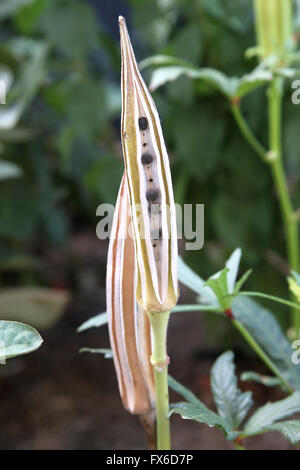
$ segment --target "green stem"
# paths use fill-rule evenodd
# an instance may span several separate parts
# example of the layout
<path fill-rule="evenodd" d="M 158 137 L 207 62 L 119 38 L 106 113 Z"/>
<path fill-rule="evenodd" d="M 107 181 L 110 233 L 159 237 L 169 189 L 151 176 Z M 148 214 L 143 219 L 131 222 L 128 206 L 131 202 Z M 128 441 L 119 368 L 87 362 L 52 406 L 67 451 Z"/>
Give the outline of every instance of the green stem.
<path fill-rule="evenodd" d="M 220 308 L 217 307 L 205 305 L 178 305 L 172 309 L 172 313 L 199 311 L 210 311 L 216 313 L 222 313 L 223 311 L 223 309 L 219 307 Z"/>
<path fill-rule="evenodd" d="M 251 347 L 274 374 L 281 382 L 283 386 L 287 389 L 290 394 L 294 393 L 293 389 L 282 375 L 280 371 L 277 367 L 266 354 L 263 350 L 247 330 L 238 320 L 234 319 L 232 321 L 235 326 L 239 331 Z"/>
<path fill-rule="evenodd" d="M 300 303 L 298 304 L 294 302 L 283 299 L 272 295 L 256 292 L 242 291 L 244 292 L 239 292 L 239 295 L 257 297 L 263 298 L 277 302 L 287 306 L 291 307 L 297 311 L 300 310 Z"/>
<path fill-rule="evenodd" d="M 268 93 L 269 107 L 269 127 L 271 158 L 269 160 L 279 200 L 284 226 L 286 239 L 288 260 L 290 268 L 298 272 L 299 270 L 299 242 L 298 225 L 295 218 L 283 167 L 282 156 L 282 95 L 283 81 L 282 77 L 275 77 L 269 87 Z M 297 338 L 300 331 L 300 317 L 297 311 L 293 308 L 292 313 L 292 324 L 295 330 Z"/>
<path fill-rule="evenodd" d="M 171 450 L 170 431 L 170 424 L 168 416 L 169 410 L 168 377 L 168 358 L 166 350 L 166 341 L 167 329 L 170 312 L 148 312 L 148 316 L 150 321 L 153 335 L 153 347 L 151 360 L 154 370 L 156 393 L 156 408 L 157 430 L 157 450 Z"/>
<path fill-rule="evenodd" d="M 232 102 L 232 112 L 238 126 L 241 132 L 245 139 L 253 149 L 262 159 L 265 163 L 267 160 L 267 151 L 258 140 L 253 133 L 249 127 L 243 115 L 242 115 L 239 102 Z"/>
<path fill-rule="evenodd" d="M 246 450 L 244 446 L 236 443 L 234 442 L 235 449 L 238 450 Z"/>

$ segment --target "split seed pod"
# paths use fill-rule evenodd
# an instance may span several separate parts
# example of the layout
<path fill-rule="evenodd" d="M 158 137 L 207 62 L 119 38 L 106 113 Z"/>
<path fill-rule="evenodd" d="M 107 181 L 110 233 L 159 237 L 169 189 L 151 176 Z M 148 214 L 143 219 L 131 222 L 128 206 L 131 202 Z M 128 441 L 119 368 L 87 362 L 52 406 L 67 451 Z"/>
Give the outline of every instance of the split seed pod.
<path fill-rule="evenodd" d="M 169 161 L 163 137 L 159 116 L 152 98 L 139 72 L 125 22 L 124 17 L 119 17 L 121 44 L 122 68 L 122 120 L 121 129 L 123 153 L 125 162 L 134 232 L 138 270 L 138 279 L 136 297 L 143 309 L 149 312 L 156 312 L 169 311 L 176 305 L 178 297 L 177 262 L 178 253 L 177 244 L 176 216 Z"/>
<path fill-rule="evenodd" d="M 124 173 L 117 201 L 113 222 L 108 253 L 106 290 L 107 294 L 107 306 L 110 340 L 120 393 L 124 406 L 131 413 L 140 415 L 145 428 L 151 433 L 155 432 L 154 412 L 155 408 L 155 388 L 153 370 L 150 362 L 151 350 L 151 333 L 150 324 L 147 314 L 138 305 L 135 297 L 137 278 L 134 238 L 128 235 L 131 222 L 131 217 L 126 176 Z"/>

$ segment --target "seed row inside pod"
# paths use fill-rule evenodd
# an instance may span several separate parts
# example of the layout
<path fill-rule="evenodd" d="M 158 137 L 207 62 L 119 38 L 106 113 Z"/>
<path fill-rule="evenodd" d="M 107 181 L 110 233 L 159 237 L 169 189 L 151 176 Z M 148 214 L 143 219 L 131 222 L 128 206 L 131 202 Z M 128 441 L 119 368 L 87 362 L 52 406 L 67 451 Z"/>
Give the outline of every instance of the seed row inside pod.
<path fill-rule="evenodd" d="M 122 69 L 121 73 L 122 95 L 122 108 L 121 131 L 123 153 L 127 177 L 138 266 L 137 299 L 146 312 L 161 312 L 170 311 L 177 301 L 178 295 L 177 268 L 177 244 L 176 215 L 168 156 L 163 137 L 159 116 L 152 98 L 140 74 L 131 44 L 124 17 L 119 17 L 121 42 Z"/>
<path fill-rule="evenodd" d="M 141 137 L 141 145 L 142 151 L 141 160 L 144 169 L 146 188 L 146 198 L 148 202 L 148 211 L 150 219 L 150 226 L 151 230 L 150 233 L 152 245 L 154 251 L 155 261 L 159 262 L 161 258 L 160 254 L 162 233 L 161 220 L 161 194 L 155 182 L 155 175 L 157 168 L 157 164 L 151 143 L 151 139 L 149 130 L 147 117 L 141 116 L 138 121 Z"/>

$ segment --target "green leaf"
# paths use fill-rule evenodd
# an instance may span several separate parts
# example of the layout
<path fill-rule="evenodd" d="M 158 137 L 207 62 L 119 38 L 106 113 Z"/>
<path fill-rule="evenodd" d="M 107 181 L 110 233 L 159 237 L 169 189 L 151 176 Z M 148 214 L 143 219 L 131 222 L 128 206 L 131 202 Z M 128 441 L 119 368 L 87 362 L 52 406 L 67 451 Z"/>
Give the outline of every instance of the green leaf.
<path fill-rule="evenodd" d="M 178 414 L 184 419 L 188 419 L 196 421 L 200 423 L 206 424 L 210 427 L 219 427 L 224 432 L 228 439 L 234 439 L 235 435 L 236 435 L 226 421 L 220 416 L 214 412 L 208 409 L 203 403 L 199 402 L 198 404 L 181 402 L 179 403 L 172 404 L 171 403 L 169 417 L 174 413 Z"/>
<path fill-rule="evenodd" d="M 294 352 L 290 343 L 282 331 L 277 321 L 274 316 L 270 311 L 251 299 L 246 297 L 239 296 L 234 299 L 232 306 L 232 310 L 234 317 L 245 327 L 275 364 L 283 376 L 292 387 L 300 390 L 300 366 L 294 365 L 291 360 L 291 357 Z"/>
<path fill-rule="evenodd" d="M 91 6 L 83 2 L 62 2 L 52 0 L 42 14 L 40 19 L 39 24 L 47 38 L 51 43 L 68 55 L 72 55 L 77 59 L 83 57 L 92 47 L 96 45 L 99 32 L 99 28 L 96 16 Z"/>
<path fill-rule="evenodd" d="M 186 399 L 187 401 L 196 405 L 201 404 L 200 400 L 189 390 L 181 384 L 174 379 L 174 378 L 169 375 L 168 378 L 168 383 L 170 387 L 171 388 Z"/>
<path fill-rule="evenodd" d="M 142 70 L 150 66 L 164 66 L 168 65 L 184 66 L 191 67 L 193 66 L 186 61 L 182 59 L 173 56 L 165 55 L 155 55 L 142 60 L 139 64 L 139 69 Z"/>
<path fill-rule="evenodd" d="M 55 325 L 65 312 L 66 307 L 70 300 L 70 294 L 68 291 L 48 288 L 24 286 L 25 287 L 6 288 L 0 290 L 0 318 L 7 320 L 14 320 L 30 324 L 39 329 L 46 329 Z"/>
<path fill-rule="evenodd" d="M 238 389 L 237 382 L 237 378 L 235 374 L 235 367 L 233 361 L 234 356 L 232 352 L 228 351 L 221 355 L 214 364 L 211 371 L 211 386 L 214 398 L 218 411 L 219 415 L 223 417 L 233 429 L 238 429 L 253 403 L 251 391 L 243 393 Z"/>
<path fill-rule="evenodd" d="M 103 354 L 105 358 L 111 359 L 112 357 L 113 359 L 113 354 L 111 350 L 109 349 L 99 348 L 101 349 L 97 349 L 85 347 L 79 350 L 79 353 L 88 352 L 94 354 Z"/>
<path fill-rule="evenodd" d="M 240 279 L 235 285 L 234 290 L 234 294 L 237 295 L 241 289 L 244 284 L 252 273 L 254 271 L 251 269 L 249 269 Z"/>
<path fill-rule="evenodd" d="M 0 321 L 0 348 L 1 354 L 0 354 L 2 361 L 11 358 L 21 355 L 27 354 L 38 349 L 41 345 L 43 341 L 39 333 L 32 327 L 19 322 L 11 321 Z"/>
<path fill-rule="evenodd" d="M 292 415 L 300 411 L 300 392 L 295 392 L 292 396 L 276 402 L 274 403 L 268 403 L 262 407 L 261 407 L 254 413 L 245 426 L 244 431 L 247 435 L 255 434 L 267 428 L 274 423 L 279 420 Z"/>
<path fill-rule="evenodd" d="M 255 89 L 271 81 L 273 77 L 272 73 L 268 70 L 261 67 L 257 67 L 250 73 L 245 75 L 240 78 L 236 77 L 229 77 L 218 70 L 210 68 L 197 68 L 192 65 L 187 65 L 183 64 L 181 59 L 164 56 L 155 56 L 142 62 L 143 67 L 151 65 L 163 65 L 152 73 L 150 85 L 150 90 L 155 90 L 169 81 L 173 81 L 184 75 L 191 79 L 196 79 L 201 80 L 214 89 L 222 93 L 229 98 L 237 97 L 241 98 Z"/>
<path fill-rule="evenodd" d="M 153 91 L 168 82 L 173 81 L 184 75 L 192 79 L 200 79 L 217 91 L 221 92 L 227 96 L 230 97 L 236 89 L 235 79 L 231 79 L 221 72 L 211 68 L 206 68 L 198 69 L 192 66 L 167 66 L 156 69 L 152 74 L 149 88 Z"/>
<path fill-rule="evenodd" d="M 268 376 L 259 374 L 255 372 L 249 371 L 242 373 L 240 377 L 242 381 L 256 382 L 263 385 L 268 387 L 272 387 L 281 385 L 281 384 L 280 380 L 276 377 Z"/>
<path fill-rule="evenodd" d="M 99 327 L 105 324 L 107 324 L 108 320 L 107 313 L 105 312 L 100 314 L 99 314 L 90 318 L 89 320 L 85 321 L 82 325 L 77 328 L 77 332 L 81 332 L 93 327 Z"/>
<path fill-rule="evenodd" d="M 300 274 L 295 271 L 292 271 L 292 274 L 295 280 L 298 285 L 299 287 L 300 285 Z"/>
<path fill-rule="evenodd" d="M 227 279 L 227 273 L 230 271 L 227 267 L 220 272 L 215 274 L 206 281 L 205 286 L 210 287 L 216 296 L 221 307 L 225 310 L 229 309 L 231 304 L 232 299 L 229 295 Z"/>
<path fill-rule="evenodd" d="M 273 77 L 272 73 L 268 70 L 263 69 L 259 68 L 254 69 L 250 74 L 247 74 L 240 78 L 235 92 L 235 96 L 241 98 L 255 89 L 271 81 Z"/>
<path fill-rule="evenodd" d="M 22 172 L 21 168 L 14 164 L 6 161 L 0 160 L 0 181 L 21 176 Z"/>
<path fill-rule="evenodd" d="M 205 281 L 199 276 L 185 263 L 181 257 L 179 257 L 178 262 L 178 275 L 179 281 L 201 296 L 201 301 L 206 304 L 217 307 L 219 306 L 217 298 L 213 292 L 210 288 L 205 286 Z"/>
<path fill-rule="evenodd" d="M 225 267 L 228 268 L 227 279 L 228 288 L 228 292 L 231 294 L 233 293 L 235 284 L 237 278 L 241 257 L 242 253 L 240 248 L 238 248 L 232 253 L 230 257 L 225 264 Z"/>
<path fill-rule="evenodd" d="M 34 2 L 34 0 L 3 0 L 1 1 L 0 10 L 0 18 L 3 19 L 11 16 L 14 15 L 17 11 L 25 6 L 30 4 Z"/>
<path fill-rule="evenodd" d="M 291 421 L 285 421 L 277 423 L 273 423 L 275 424 L 269 426 L 263 430 L 264 432 L 273 431 L 277 431 L 281 432 L 286 439 L 294 445 L 298 444 L 300 440 L 300 420 L 295 420 Z"/>

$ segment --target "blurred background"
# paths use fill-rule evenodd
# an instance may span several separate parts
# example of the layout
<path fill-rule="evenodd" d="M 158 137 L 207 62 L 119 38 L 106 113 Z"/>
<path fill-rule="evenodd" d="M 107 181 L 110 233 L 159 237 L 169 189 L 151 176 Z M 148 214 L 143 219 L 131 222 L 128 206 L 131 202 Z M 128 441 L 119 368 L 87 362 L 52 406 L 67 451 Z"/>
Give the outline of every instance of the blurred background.
<path fill-rule="evenodd" d="M 0 0 L 0 78 L 7 83 L 7 104 L 0 104 L 0 318 L 23 321 L 39 329 L 44 339 L 43 347 L 34 354 L 13 360 L 0 369 L 0 449 L 131 449 L 145 446 L 138 420 L 122 409 L 112 362 L 99 355 L 77 354 L 80 346 L 109 347 L 106 326 L 77 335 L 76 328 L 86 319 L 105 310 L 105 278 L 107 242 L 96 239 L 97 208 L 100 203 L 115 203 L 123 168 L 120 140 L 120 63 L 118 15 L 125 15 L 138 61 L 155 54 L 174 55 L 198 66 L 215 67 L 230 76 L 246 74 L 256 65 L 255 59 L 245 59 L 245 50 L 255 44 L 252 0 Z M 219 270 L 230 253 L 239 245 L 243 251 L 242 270 L 254 268 L 247 287 L 283 296 L 287 296 L 284 240 L 279 210 L 269 170 L 243 140 L 233 120 L 228 101 L 199 82 L 182 77 L 154 93 L 170 157 L 176 203 L 205 203 L 205 245 L 201 251 L 181 253 L 192 268 L 204 278 Z M 211 363 L 225 348 L 234 348 L 240 370 L 250 367 L 260 372 L 264 369 L 226 322 L 207 314 L 189 313 L 175 316 L 170 325 L 169 352 L 172 359 L 171 374 L 198 394 L 206 404 L 213 406 L 208 386 Z M 297 208 L 300 204 L 299 106 L 293 106 L 288 82 L 284 107 L 284 148 L 288 182 Z M 197 449 L 231 448 L 219 432 L 175 417 L 173 421 L 174 448 Z M 245 99 L 243 109 L 252 129 L 266 145 L 267 130 L 265 88 L 260 88 Z M 289 444 L 278 436 L 266 436 L 249 441 L 249 448 L 289 448 Z M 256 400 L 262 404 L 277 392 L 246 384 L 254 390 Z M 276 307 L 276 313 L 284 328 L 287 324 L 287 311 Z M 181 301 L 193 302 L 193 296 L 182 287 Z M 149 82 L 151 69 L 142 73 Z"/>

